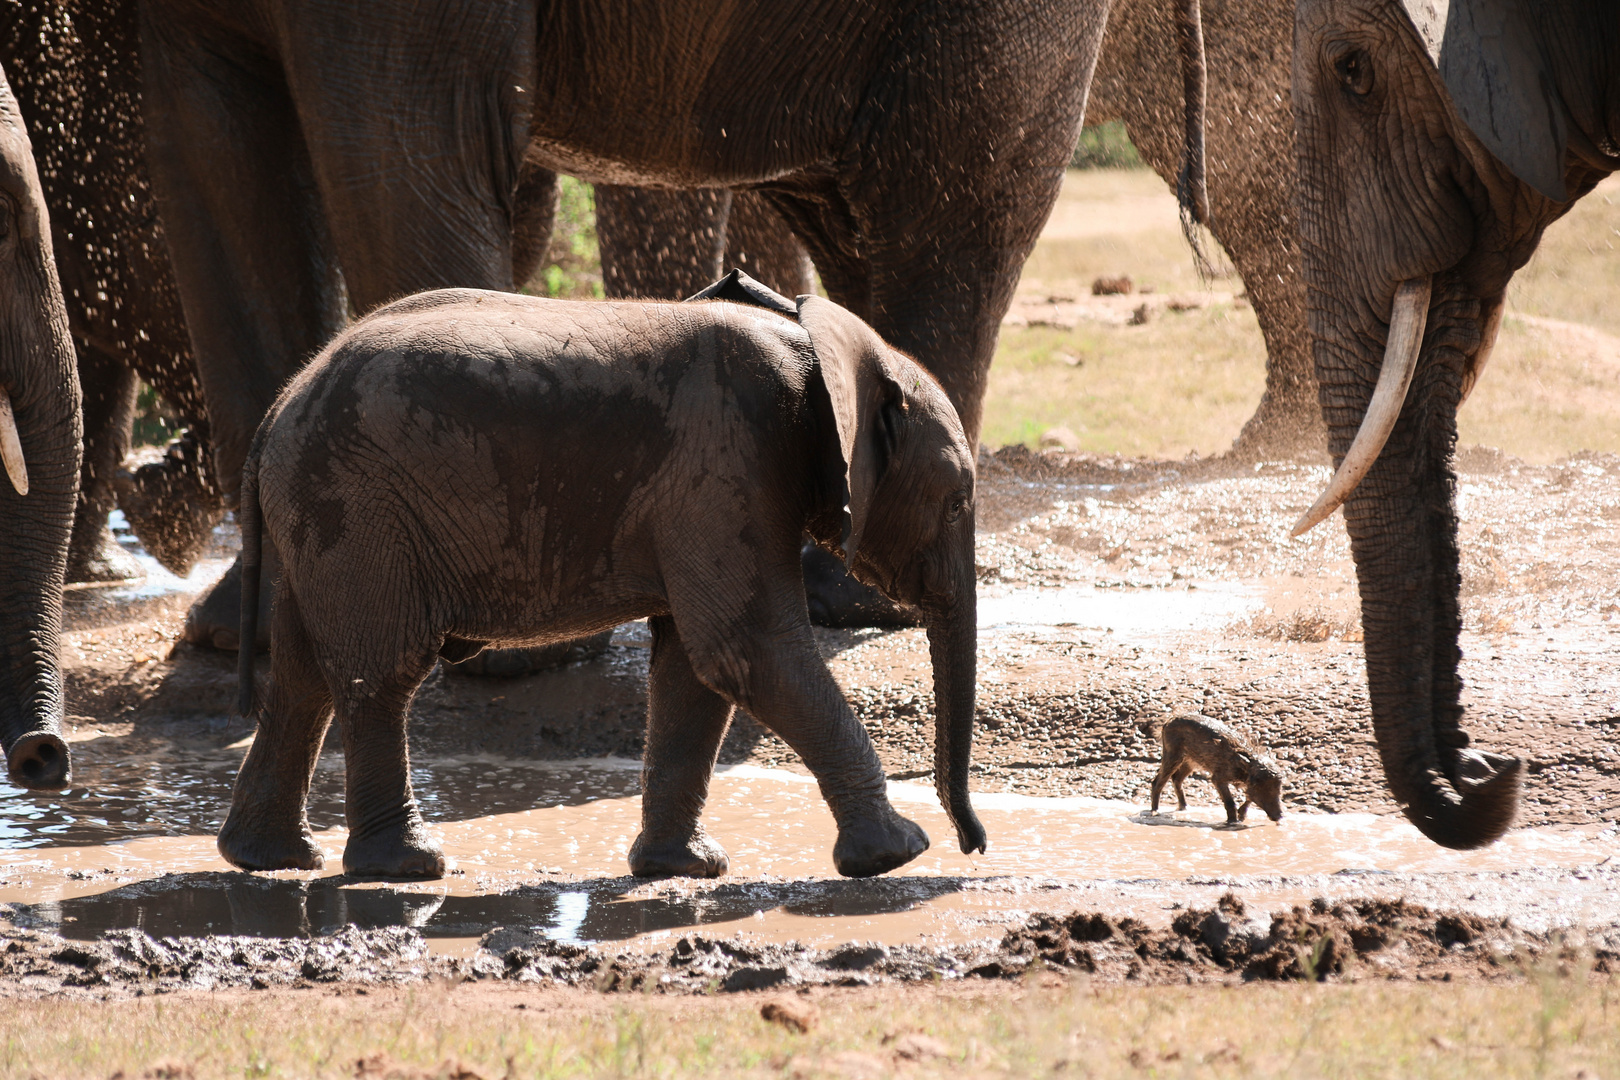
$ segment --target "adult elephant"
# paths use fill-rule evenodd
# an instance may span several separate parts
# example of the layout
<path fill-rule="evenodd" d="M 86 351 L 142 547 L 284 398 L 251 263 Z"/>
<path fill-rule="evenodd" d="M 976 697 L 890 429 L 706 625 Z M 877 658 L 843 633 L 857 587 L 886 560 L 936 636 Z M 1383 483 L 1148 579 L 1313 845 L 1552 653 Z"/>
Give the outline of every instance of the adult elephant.
<path fill-rule="evenodd" d="M 1076 136 L 1108 1 L 1004 0 L 973 8 L 931 0 L 899 8 L 841 0 L 830 5 L 615 2 L 582 7 L 340 0 L 144 0 L 141 38 L 149 161 L 206 394 L 221 483 L 233 498 L 250 436 L 277 389 L 348 317 L 400 294 L 451 285 L 509 289 L 547 222 L 532 214 L 560 170 L 597 183 L 756 189 L 804 240 L 830 294 L 937 375 L 976 442 L 987 366 L 1020 269 L 1054 200 Z M 237 579 L 231 574 L 194 610 L 187 636 L 235 645 Z"/>
<path fill-rule="evenodd" d="M 83 401 L 84 444 L 67 580 L 74 583 L 119 580 L 140 572 L 107 531 L 107 514 L 117 500 L 148 549 L 175 572 L 185 574 L 224 508 L 207 464 L 207 417 L 162 233 L 145 171 L 145 138 L 141 114 L 136 0 L 24 0 L 0 6 L 0 56 L 32 137 L 76 356 Z M 120 477 L 119 470 L 129 449 L 136 390 L 141 377 L 157 390 L 190 429 L 162 461 Z"/>
<path fill-rule="evenodd" d="M 1266 387 L 1261 402 L 1232 447 L 1240 458 L 1321 457 L 1326 445 L 1312 363 L 1294 208 L 1294 142 L 1290 86 L 1294 0 L 1202 0 L 1200 7 L 1207 68 L 1206 136 L 1211 230 L 1241 275 L 1267 344 Z M 754 194 L 610 187 L 598 188 L 598 228 L 606 292 L 613 297 L 680 298 L 691 294 L 733 264 L 789 295 L 810 289 L 804 249 L 782 220 Z M 1114 0 L 1085 111 L 1088 124 L 1122 119 L 1145 162 L 1175 190 L 1185 162 L 1185 90 L 1177 40 L 1184 7 L 1178 0 Z"/>
<path fill-rule="evenodd" d="M 1478 847 L 1499 837 L 1515 814 L 1521 762 L 1469 749 L 1459 697 L 1459 573 L 1454 463 L 1456 413 L 1486 363 L 1500 322 L 1505 288 L 1536 247 L 1545 228 L 1620 163 L 1620 12 L 1610 0 L 1450 0 L 1301 0 L 1297 14 L 1293 97 L 1298 126 L 1299 202 L 1310 319 L 1323 410 L 1338 471 L 1326 493 L 1295 528 L 1302 532 L 1342 503 L 1360 581 L 1370 696 L 1380 754 L 1390 787 L 1409 818 L 1433 840 L 1454 848 Z"/>
<path fill-rule="evenodd" d="M 70 778 L 70 751 L 61 736 L 63 702 L 58 657 L 63 578 L 76 499 L 82 427 L 74 357 L 51 245 L 50 229 L 29 140 L 14 97 L 0 72 L 0 310 L 0 563 L 0 732 L 10 781 L 25 788 L 52 790 L 66 786 Z"/>

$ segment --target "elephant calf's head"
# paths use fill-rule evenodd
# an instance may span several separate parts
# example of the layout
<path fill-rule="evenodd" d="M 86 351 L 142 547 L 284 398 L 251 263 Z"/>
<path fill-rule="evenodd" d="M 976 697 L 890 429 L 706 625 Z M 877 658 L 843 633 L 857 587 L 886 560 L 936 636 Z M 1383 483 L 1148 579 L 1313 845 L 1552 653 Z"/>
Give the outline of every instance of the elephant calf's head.
<path fill-rule="evenodd" d="M 985 834 L 969 803 L 967 786 L 975 692 L 976 602 L 974 563 L 974 455 L 954 408 L 936 380 L 916 362 L 888 346 L 867 324 L 836 304 L 810 295 L 799 301 L 799 319 L 814 347 L 826 396 L 825 449 L 831 489 L 841 493 L 841 533 L 836 544 L 854 576 L 924 615 L 930 642 L 935 682 L 936 720 L 935 784 L 965 853 L 985 849 Z"/>

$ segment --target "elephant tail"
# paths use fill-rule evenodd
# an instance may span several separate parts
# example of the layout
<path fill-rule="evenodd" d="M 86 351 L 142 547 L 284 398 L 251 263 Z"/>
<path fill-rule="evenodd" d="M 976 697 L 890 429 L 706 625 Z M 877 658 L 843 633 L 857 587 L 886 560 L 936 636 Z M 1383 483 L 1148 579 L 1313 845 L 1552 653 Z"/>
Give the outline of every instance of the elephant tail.
<path fill-rule="evenodd" d="M 238 697 L 238 713 L 246 718 L 252 716 L 255 708 L 255 692 L 254 669 L 260 594 L 261 548 L 261 521 L 259 497 L 257 444 L 244 464 L 240 490 L 238 514 L 242 537 L 241 561 L 242 565 L 242 583 L 238 661 L 239 692 Z"/>

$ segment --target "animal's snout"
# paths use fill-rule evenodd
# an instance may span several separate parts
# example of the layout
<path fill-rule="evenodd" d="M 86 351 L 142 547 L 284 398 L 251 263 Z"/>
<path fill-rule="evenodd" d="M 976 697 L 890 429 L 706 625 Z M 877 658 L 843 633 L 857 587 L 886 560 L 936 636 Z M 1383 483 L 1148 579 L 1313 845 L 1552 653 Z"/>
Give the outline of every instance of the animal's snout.
<path fill-rule="evenodd" d="M 56 734 L 48 732 L 36 732 L 22 737 L 15 742 L 8 753 L 8 775 L 13 783 L 30 790 L 59 790 L 68 786 L 71 779 L 71 758 L 67 744 Z"/>

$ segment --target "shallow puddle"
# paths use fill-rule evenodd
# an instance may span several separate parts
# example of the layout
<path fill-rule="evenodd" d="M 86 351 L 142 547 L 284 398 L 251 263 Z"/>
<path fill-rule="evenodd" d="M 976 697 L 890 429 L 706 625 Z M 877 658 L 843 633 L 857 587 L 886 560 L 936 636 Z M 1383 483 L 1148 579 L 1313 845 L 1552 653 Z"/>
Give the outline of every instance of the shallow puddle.
<path fill-rule="evenodd" d="M 981 630 L 1063 626 L 1095 630 L 1110 630 L 1121 637 L 1160 636 L 1171 633 L 1219 628 L 1263 607 L 1264 591 L 1252 585 L 1229 582 L 1207 582 L 1194 585 L 1179 582 L 1164 588 L 1104 588 L 1021 589 L 978 598 L 978 619 Z"/>
<path fill-rule="evenodd" d="M 120 927 L 138 927 L 155 936 L 221 933 L 276 936 L 323 933 L 348 925 L 414 925 L 444 950 L 469 951 L 480 935 L 497 926 L 535 927 L 568 942 L 647 942 L 703 926 L 775 940 L 897 942 L 985 935 L 997 924 L 1054 902 L 1049 891 L 1111 883 L 1161 906 L 1195 886 L 1230 880 L 1389 873 L 1446 875 L 1596 865 L 1613 850 L 1613 838 L 1591 829 L 1520 829 L 1489 850 L 1461 853 L 1436 848 L 1401 819 L 1364 814 L 1288 814 L 1282 822 L 1227 829 L 1216 806 L 1156 817 L 1120 801 L 981 793 L 974 797 L 991 839 L 988 855 L 963 856 L 930 788 L 904 782 L 889 785 L 896 806 L 927 829 L 935 846 L 910 865 L 880 880 L 846 881 L 831 867 L 832 820 L 811 777 L 750 766 L 725 769 L 716 777 L 705 822 L 731 856 L 731 876 L 718 882 L 643 882 L 626 876 L 626 853 L 639 823 L 638 763 L 622 760 L 555 763 L 460 759 L 420 763 L 416 775 L 423 806 L 456 869 L 445 881 L 415 885 L 357 883 L 341 876 L 341 757 L 327 757 L 319 770 L 311 816 L 333 870 L 323 874 L 250 875 L 233 872 L 214 853 L 212 834 L 225 808 L 234 756 L 177 785 L 175 762 L 110 765 L 90 784 L 96 794 L 55 800 L 40 829 L 12 820 L 0 860 L 0 895 L 14 921 L 85 939 Z M 5 802 L 12 812 L 31 797 L 13 794 Z"/>

